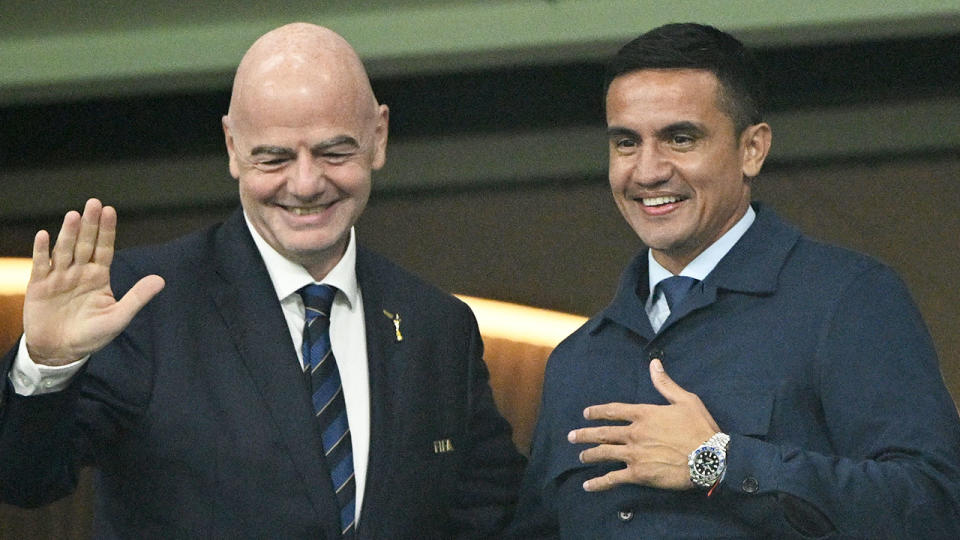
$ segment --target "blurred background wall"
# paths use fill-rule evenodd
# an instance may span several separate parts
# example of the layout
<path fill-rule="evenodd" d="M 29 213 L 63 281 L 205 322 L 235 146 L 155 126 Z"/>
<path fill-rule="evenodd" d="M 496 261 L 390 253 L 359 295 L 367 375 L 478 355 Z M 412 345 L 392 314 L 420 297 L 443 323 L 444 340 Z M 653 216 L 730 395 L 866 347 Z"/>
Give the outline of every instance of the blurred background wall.
<path fill-rule="evenodd" d="M 951 392 L 960 398 L 960 117 L 960 5 L 954 0 L 868 1 L 721 1 L 533 0 L 258 1 L 225 10 L 213 3 L 171 3 L 160 0 L 88 2 L 4 0 L 0 14 L 0 256 L 29 256 L 32 236 L 39 227 L 56 230 L 63 213 L 93 195 L 119 208 L 121 246 L 161 241 L 221 219 L 237 205 L 236 186 L 228 173 L 219 120 L 226 110 L 233 70 L 248 45 L 266 30 L 297 19 L 324 24 L 343 34 L 365 59 L 379 100 L 392 108 L 388 165 L 375 177 L 374 196 L 358 227 L 361 240 L 450 291 L 587 314 L 602 308 L 613 293 L 621 269 L 640 246 L 615 209 L 607 185 L 601 77 L 604 59 L 637 34 L 666 22 L 693 20 L 727 29 L 753 48 L 766 72 L 774 146 L 755 193 L 811 235 L 871 254 L 894 266 L 907 281 L 932 330 Z"/>

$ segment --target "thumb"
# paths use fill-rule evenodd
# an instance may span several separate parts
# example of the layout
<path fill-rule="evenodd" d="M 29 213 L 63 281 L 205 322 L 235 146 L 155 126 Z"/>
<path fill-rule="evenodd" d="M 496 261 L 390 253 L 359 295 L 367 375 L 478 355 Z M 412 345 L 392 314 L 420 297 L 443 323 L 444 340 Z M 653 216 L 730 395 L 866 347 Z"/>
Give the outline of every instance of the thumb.
<path fill-rule="evenodd" d="M 669 377 L 665 371 L 660 359 L 652 359 L 649 365 L 651 380 L 656 390 L 671 404 L 673 404 L 681 400 L 688 392 L 682 388 Z"/>
<path fill-rule="evenodd" d="M 118 307 L 127 323 L 157 294 L 165 287 L 165 281 L 159 275 L 148 275 L 138 281 L 118 302 Z"/>

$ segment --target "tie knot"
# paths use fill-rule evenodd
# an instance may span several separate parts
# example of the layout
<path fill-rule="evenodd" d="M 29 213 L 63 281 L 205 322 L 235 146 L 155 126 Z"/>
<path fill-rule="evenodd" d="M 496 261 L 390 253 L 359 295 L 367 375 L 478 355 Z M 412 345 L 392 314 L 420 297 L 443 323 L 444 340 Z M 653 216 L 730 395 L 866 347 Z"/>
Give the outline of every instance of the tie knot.
<path fill-rule="evenodd" d="M 657 286 L 665 296 L 671 311 L 675 309 L 689 292 L 700 280 L 685 276 L 672 276 L 659 282 Z"/>
<path fill-rule="evenodd" d="M 304 303 L 307 324 L 315 318 L 319 316 L 329 317 L 330 309 L 332 305 L 337 289 L 333 286 L 321 284 L 311 284 L 305 286 L 298 291 Z"/>

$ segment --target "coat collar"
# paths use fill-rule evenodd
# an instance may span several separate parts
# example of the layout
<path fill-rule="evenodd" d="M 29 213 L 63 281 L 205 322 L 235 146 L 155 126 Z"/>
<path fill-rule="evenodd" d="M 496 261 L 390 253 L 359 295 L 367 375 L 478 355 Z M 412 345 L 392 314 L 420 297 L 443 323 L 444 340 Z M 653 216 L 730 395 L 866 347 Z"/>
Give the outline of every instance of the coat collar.
<path fill-rule="evenodd" d="M 691 312 L 711 304 L 716 301 L 718 291 L 722 290 L 750 294 L 771 294 L 776 290 L 780 273 L 791 251 L 801 235 L 799 231 L 780 219 L 773 210 L 759 203 L 753 203 L 757 216 L 752 226 L 711 272 L 694 290 L 690 301 L 682 303 L 681 310 L 673 313 L 661 329 L 661 333 L 674 322 Z M 610 322 L 618 324 L 649 340 L 653 339 L 654 333 L 644 310 L 644 302 L 649 294 L 647 255 L 648 250 L 644 249 L 631 262 L 622 274 L 616 295 L 610 305 L 587 323 L 586 328 L 591 334 L 596 333 L 606 323 Z"/>

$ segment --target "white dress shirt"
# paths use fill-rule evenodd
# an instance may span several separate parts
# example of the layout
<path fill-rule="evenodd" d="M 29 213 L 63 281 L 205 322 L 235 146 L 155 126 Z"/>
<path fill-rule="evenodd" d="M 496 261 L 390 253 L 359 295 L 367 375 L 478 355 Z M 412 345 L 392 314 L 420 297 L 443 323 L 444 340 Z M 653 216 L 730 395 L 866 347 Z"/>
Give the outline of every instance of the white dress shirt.
<path fill-rule="evenodd" d="M 370 433 L 370 398 L 363 302 L 356 271 L 356 232 L 351 228 L 347 249 L 339 262 L 320 282 L 316 282 L 304 267 L 285 258 L 270 246 L 247 221 L 255 243 L 262 256 L 279 300 L 300 362 L 303 367 L 302 348 L 305 313 L 302 299 L 297 291 L 308 284 L 319 283 L 337 288 L 330 314 L 330 330 L 331 346 L 340 374 L 352 442 L 355 479 L 356 519 L 358 523 L 362 506 L 368 460 Z"/>
<path fill-rule="evenodd" d="M 694 278 L 702 282 L 747 231 L 754 221 L 757 213 L 749 206 L 744 216 L 727 232 L 702 252 L 677 275 Z M 656 286 L 661 281 L 674 275 L 655 260 L 652 251 L 648 251 L 648 266 L 649 288 L 651 292 L 645 303 L 645 309 L 654 331 L 658 332 L 671 313 L 664 294 Z"/>
<path fill-rule="evenodd" d="M 370 429 L 370 398 L 363 302 L 356 272 L 356 232 L 351 228 L 349 241 L 344 255 L 337 264 L 319 283 L 330 285 L 337 289 L 330 315 L 331 346 L 340 372 L 352 442 L 355 477 L 356 515 L 357 523 L 361 513 L 369 451 Z M 247 220 L 247 225 L 263 259 L 281 306 L 298 359 L 303 367 L 302 346 L 305 315 L 302 299 L 297 291 L 304 286 L 316 282 L 305 268 L 286 259 L 268 244 Z M 27 396 L 64 390 L 89 357 L 67 365 L 55 367 L 39 365 L 32 361 L 26 349 L 25 340 L 21 338 L 18 352 L 9 376 L 15 393 Z"/>

